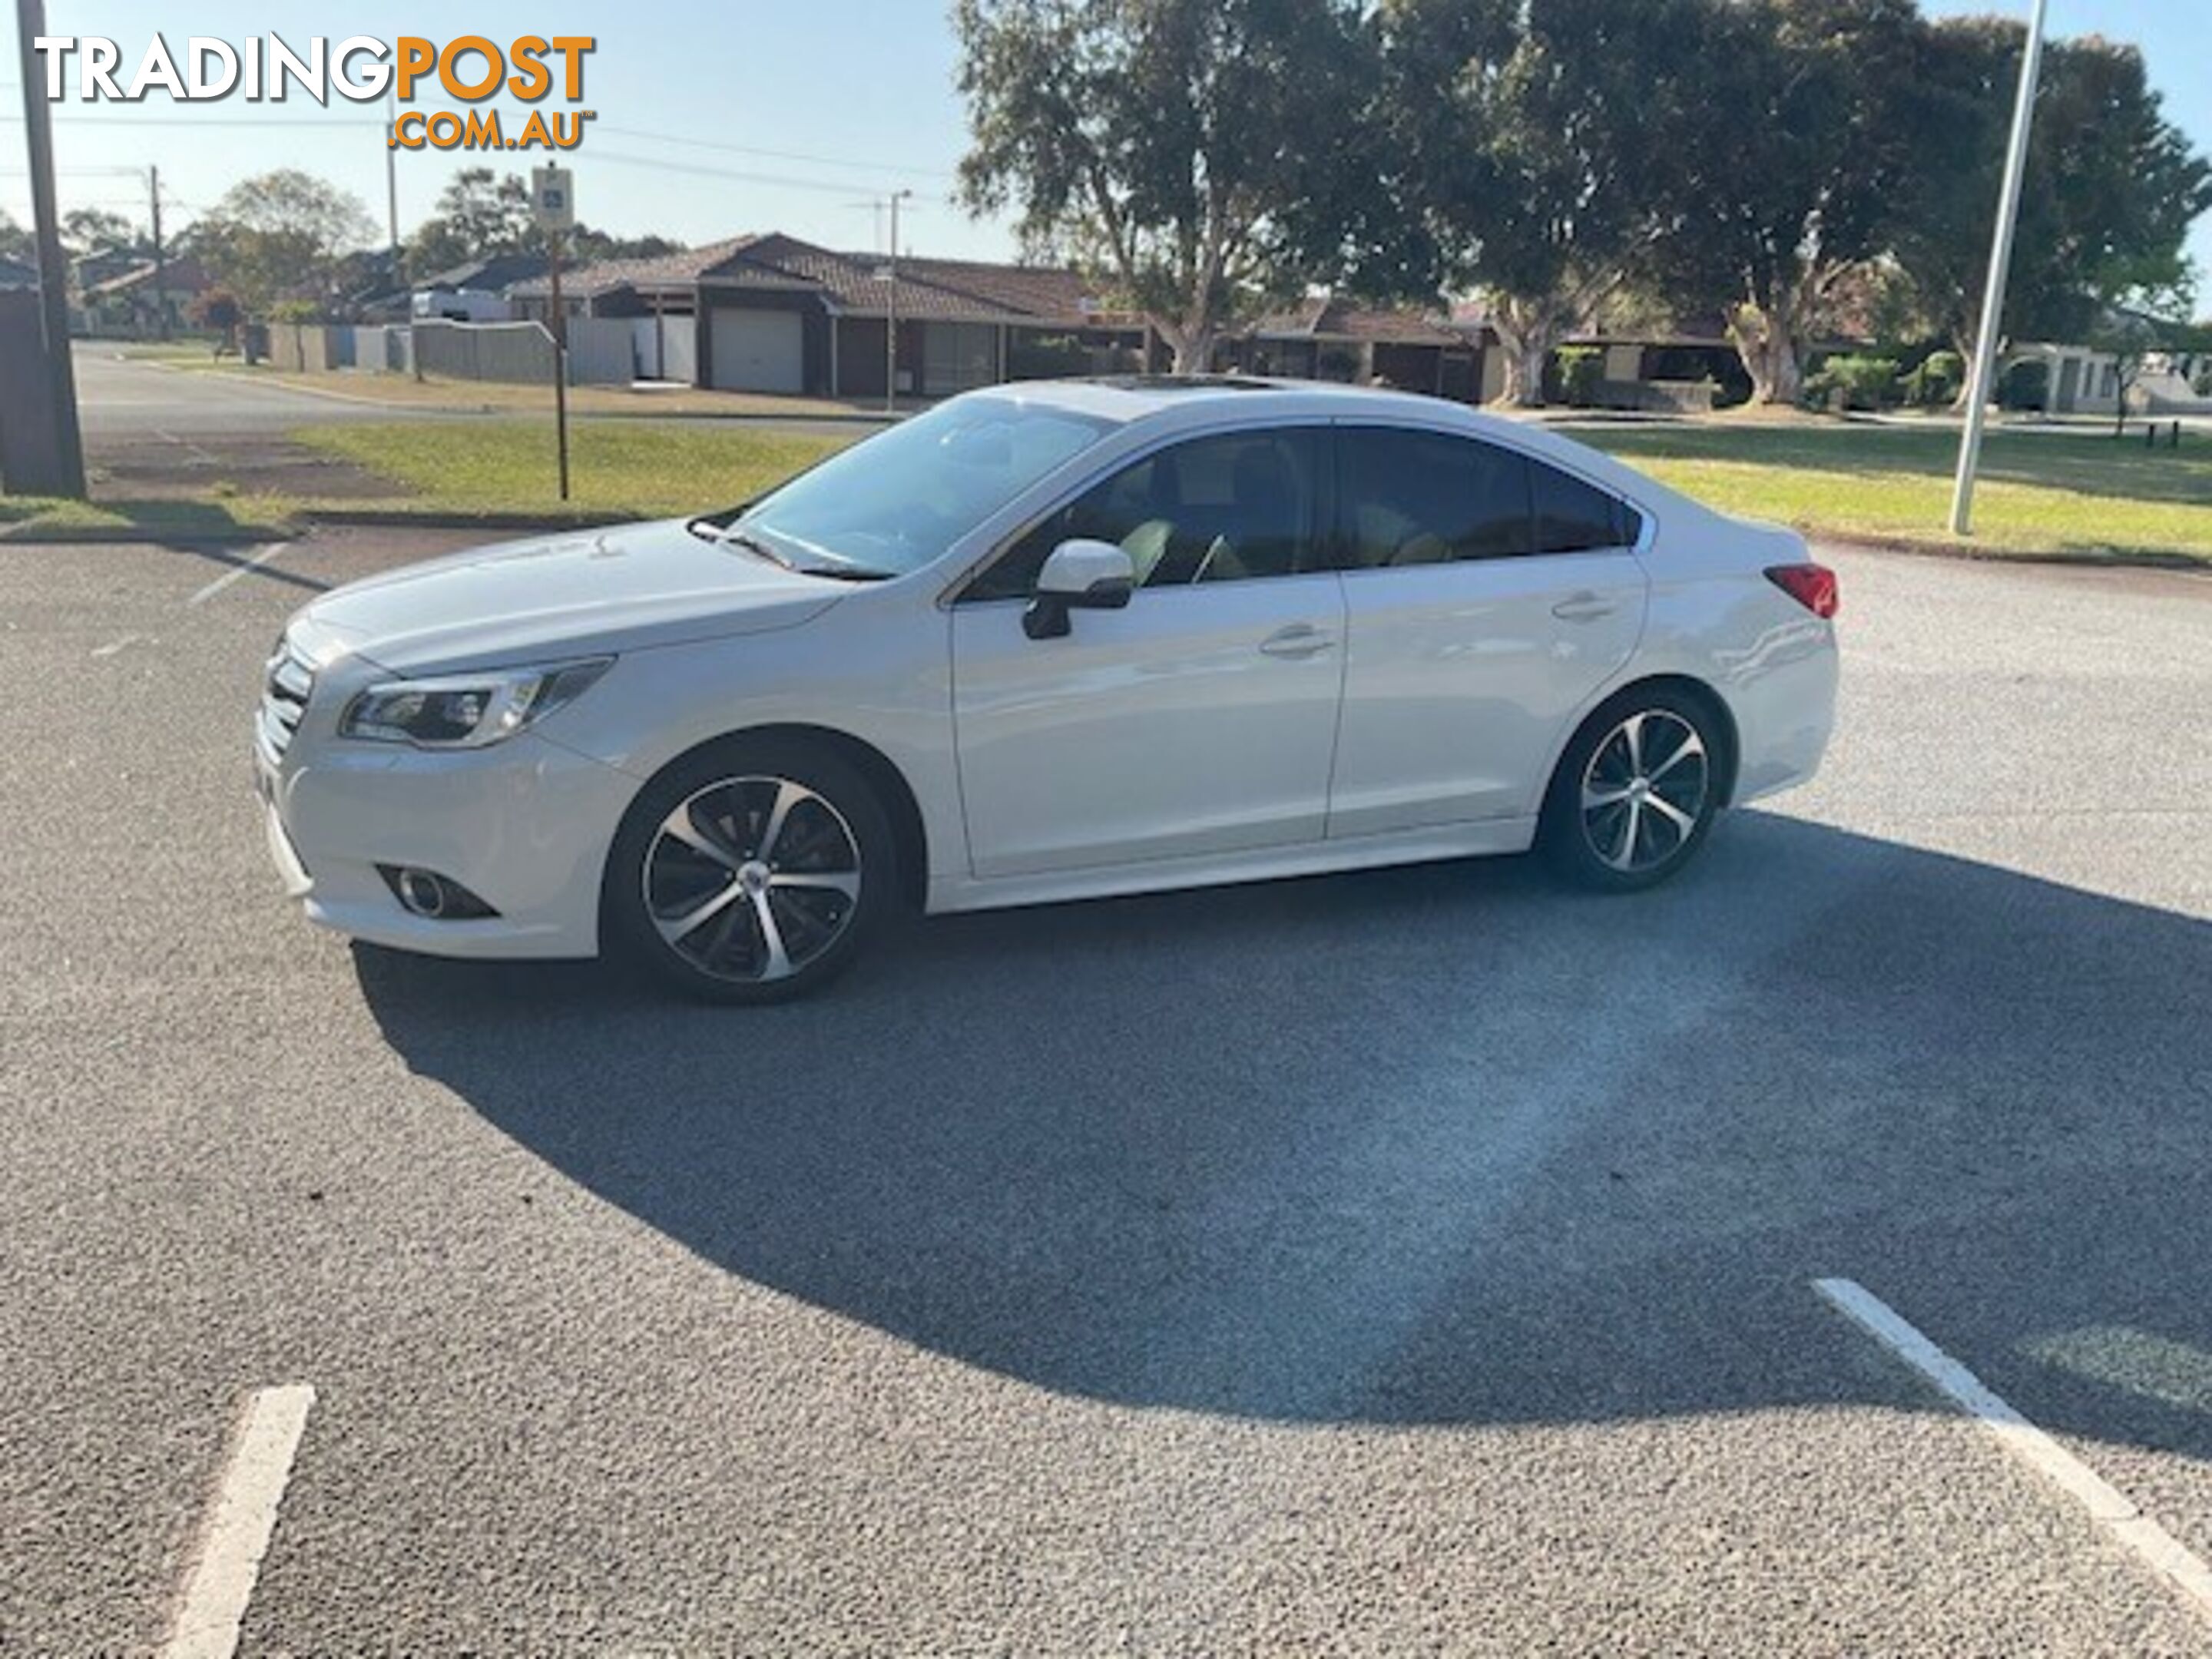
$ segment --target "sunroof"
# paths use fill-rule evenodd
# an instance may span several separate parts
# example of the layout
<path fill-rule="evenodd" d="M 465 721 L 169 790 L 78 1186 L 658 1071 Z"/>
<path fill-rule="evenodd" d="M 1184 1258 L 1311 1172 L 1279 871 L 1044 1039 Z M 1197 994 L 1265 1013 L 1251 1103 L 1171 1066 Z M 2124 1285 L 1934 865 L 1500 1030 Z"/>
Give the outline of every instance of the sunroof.
<path fill-rule="evenodd" d="M 1093 383 L 1121 390 L 1158 392 L 1238 391 L 1267 391 L 1282 389 L 1277 382 L 1235 375 L 1208 375 L 1186 376 L 1159 374 L 1129 375 L 1096 377 Z"/>

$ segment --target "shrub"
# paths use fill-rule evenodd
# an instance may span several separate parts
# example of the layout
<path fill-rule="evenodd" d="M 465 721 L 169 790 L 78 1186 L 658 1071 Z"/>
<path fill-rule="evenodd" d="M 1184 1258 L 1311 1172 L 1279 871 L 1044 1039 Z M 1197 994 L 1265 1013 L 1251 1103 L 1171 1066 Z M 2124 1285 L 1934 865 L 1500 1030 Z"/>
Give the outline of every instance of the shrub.
<path fill-rule="evenodd" d="M 1583 408 L 1595 407 L 1601 398 L 1604 379 L 1605 352 L 1600 348 L 1589 346 L 1571 346 L 1559 349 L 1557 354 L 1564 398 L 1570 406 Z"/>
<path fill-rule="evenodd" d="M 1017 380 L 1059 378 L 1082 375 L 1093 372 L 1092 356 L 1089 349 L 1073 335 L 1018 336 L 1010 342 L 1007 357 L 1008 378 Z"/>
<path fill-rule="evenodd" d="M 2049 369 L 2047 362 L 2039 358 L 2027 358 L 2014 362 L 2002 372 L 1997 389 L 1997 403 L 2001 409 L 2017 410 L 2042 410 L 2047 408 L 2049 398 Z"/>
<path fill-rule="evenodd" d="M 1899 363 L 1895 359 L 1855 355 L 1843 355 L 1828 359 L 1815 379 L 1832 392 L 1834 400 L 1844 409 L 1879 410 L 1894 402 L 1898 392 Z"/>
<path fill-rule="evenodd" d="M 1932 353 L 1904 379 L 1904 393 L 1907 402 L 1918 407 L 1946 406 L 1956 398 L 1965 380 L 1965 362 L 1956 352 L 1941 350 Z"/>

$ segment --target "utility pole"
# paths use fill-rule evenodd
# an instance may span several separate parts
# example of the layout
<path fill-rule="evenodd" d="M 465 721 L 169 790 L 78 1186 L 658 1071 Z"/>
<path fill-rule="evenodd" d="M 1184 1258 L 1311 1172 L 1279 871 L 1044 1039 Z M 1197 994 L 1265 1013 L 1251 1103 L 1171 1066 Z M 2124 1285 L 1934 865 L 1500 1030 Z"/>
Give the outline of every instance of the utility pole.
<path fill-rule="evenodd" d="M 1971 373 L 1969 398 L 1956 474 L 1950 522 L 1951 533 L 1962 537 L 1971 533 L 1972 503 L 1988 404 L 1992 391 L 2002 318 L 2034 113 L 2048 0 L 2033 0 L 2000 201 L 1975 356 Z"/>
<path fill-rule="evenodd" d="M 545 233 L 549 256 L 550 296 L 554 349 L 553 374 L 556 401 L 560 500 L 565 503 L 570 499 L 570 476 L 568 429 L 566 393 L 567 348 L 565 309 L 561 285 L 562 233 L 550 227 Z"/>
<path fill-rule="evenodd" d="M 150 165 L 149 170 L 150 224 L 155 266 L 154 283 L 158 337 L 166 343 L 171 337 L 165 277 L 166 271 L 158 165 Z"/>
<path fill-rule="evenodd" d="M 28 481 L 10 478 L 10 487 L 21 493 L 42 493 L 82 500 L 87 495 L 68 327 L 67 273 L 61 245 L 54 179 L 50 113 L 44 94 L 46 67 L 33 43 L 46 33 L 44 0 L 17 0 L 21 78 L 40 277 L 46 377 L 55 450 L 53 477 L 37 482 L 46 488 L 30 488 Z"/>
<path fill-rule="evenodd" d="M 387 90 L 388 122 L 386 156 L 388 226 L 389 243 L 394 263 L 393 276 L 398 277 L 398 258 L 401 248 L 398 214 L 396 161 L 397 115 L 396 91 Z"/>
<path fill-rule="evenodd" d="M 897 387 L 898 343 L 897 278 L 899 248 L 899 220 L 901 202 L 913 194 L 911 189 L 893 191 L 889 199 L 890 211 L 890 244 L 888 269 L 886 414 L 895 414 Z"/>

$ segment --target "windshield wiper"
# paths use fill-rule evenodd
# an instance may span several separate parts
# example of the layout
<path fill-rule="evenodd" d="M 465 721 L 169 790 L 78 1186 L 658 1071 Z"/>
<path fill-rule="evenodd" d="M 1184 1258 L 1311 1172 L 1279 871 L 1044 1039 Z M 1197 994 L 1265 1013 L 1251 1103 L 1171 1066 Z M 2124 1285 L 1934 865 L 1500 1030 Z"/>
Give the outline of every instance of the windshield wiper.
<path fill-rule="evenodd" d="M 686 527 L 693 533 L 723 545 L 734 546 L 787 570 L 797 572 L 802 568 L 761 539 L 732 526 L 720 525 L 708 517 L 690 520 Z"/>

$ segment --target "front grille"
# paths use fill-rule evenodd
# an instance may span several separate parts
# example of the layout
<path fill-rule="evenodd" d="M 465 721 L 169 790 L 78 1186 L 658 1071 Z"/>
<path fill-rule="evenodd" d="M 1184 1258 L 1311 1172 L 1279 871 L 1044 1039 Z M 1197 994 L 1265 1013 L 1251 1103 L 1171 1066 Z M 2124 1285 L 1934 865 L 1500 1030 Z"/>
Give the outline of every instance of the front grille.
<path fill-rule="evenodd" d="M 257 722 L 257 744 L 271 765 L 280 762 L 289 745 L 304 714 L 314 683 L 313 667 L 291 647 L 289 639 L 280 641 L 276 654 L 270 660 Z"/>

